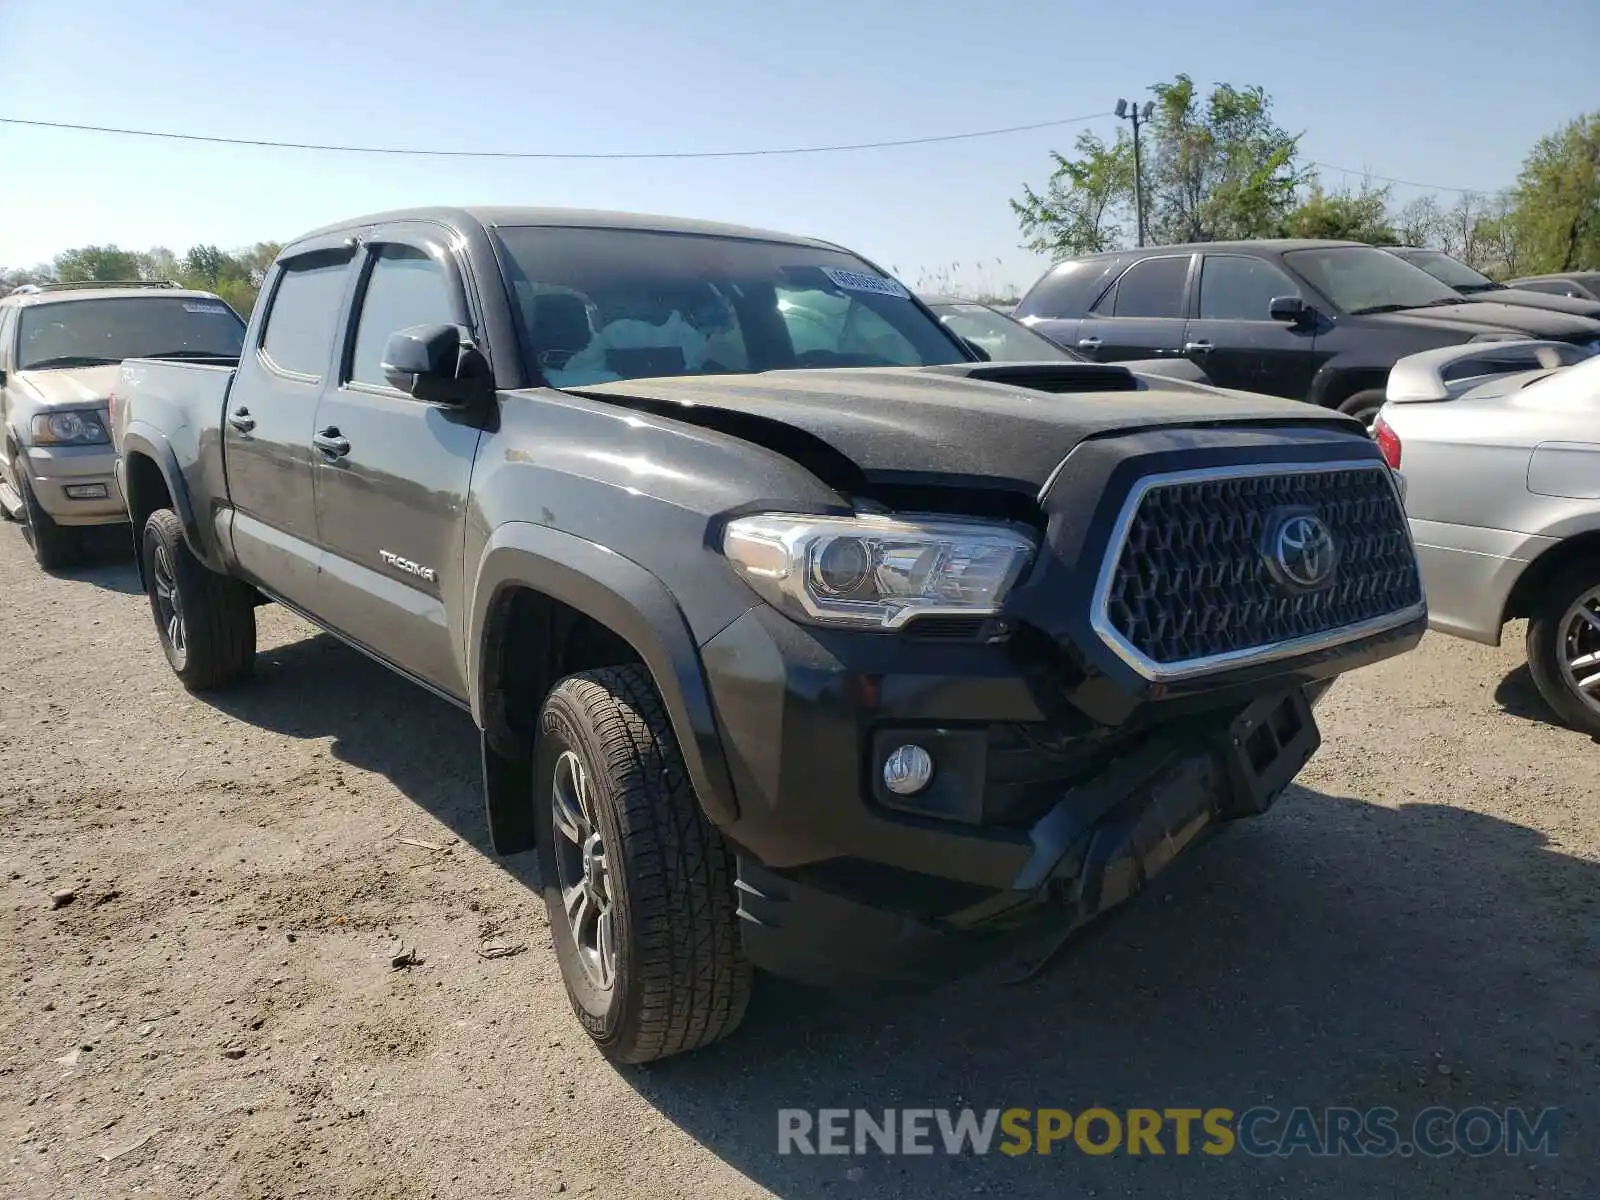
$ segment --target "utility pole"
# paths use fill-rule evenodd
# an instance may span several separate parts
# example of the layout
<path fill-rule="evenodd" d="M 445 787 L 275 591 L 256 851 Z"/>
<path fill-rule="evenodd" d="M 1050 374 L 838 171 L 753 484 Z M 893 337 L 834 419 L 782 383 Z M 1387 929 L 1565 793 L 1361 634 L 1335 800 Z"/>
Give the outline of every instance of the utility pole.
<path fill-rule="evenodd" d="M 1141 109 L 1137 104 L 1130 106 L 1126 100 L 1118 98 L 1114 112 L 1119 119 L 1130 119 L 1133 131 L 1134 181 L 1136 212 L 1137 244 L 1142 248 L 1145 243 L 1145 228 L 1139 132 L 1141 125 L 1149 123 L 1153 112 L 1153 101 L 1147 101 Z"/>

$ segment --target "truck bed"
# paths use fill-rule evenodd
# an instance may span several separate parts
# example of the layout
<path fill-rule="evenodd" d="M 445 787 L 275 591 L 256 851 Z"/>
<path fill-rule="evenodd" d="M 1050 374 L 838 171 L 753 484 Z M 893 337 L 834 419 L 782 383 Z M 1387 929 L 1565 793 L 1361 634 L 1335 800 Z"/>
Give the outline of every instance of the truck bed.
<path fill-rule="evenodd" d="M 227 497 L 220 427 L 237 366 L 237 358 L 200 359 L 125 359 L 110 405 L 111 438 L 119 459 L 126 457 L 129 440 L 136 441 L 180 473 L 192 494 Z M 207 550 L 214 544 L 210 529 L 196 531 Z"/>

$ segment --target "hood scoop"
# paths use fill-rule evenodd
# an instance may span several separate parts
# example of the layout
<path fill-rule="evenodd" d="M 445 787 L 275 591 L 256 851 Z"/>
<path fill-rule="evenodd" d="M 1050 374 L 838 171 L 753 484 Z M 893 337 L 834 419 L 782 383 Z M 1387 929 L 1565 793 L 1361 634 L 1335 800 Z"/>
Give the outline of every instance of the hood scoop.
<path fill-rule="evenodd" d="M 927 371 L 958 375 L 974 380 L 1002 384 L 1055 394 L 1099 392 L 1128 392 L 1142 390 L 1142 386 L 1134 375 L 1124 367 L 1111 364 L 1060 362 L 1039 363 L 991 363 L 923 368 Z"/>

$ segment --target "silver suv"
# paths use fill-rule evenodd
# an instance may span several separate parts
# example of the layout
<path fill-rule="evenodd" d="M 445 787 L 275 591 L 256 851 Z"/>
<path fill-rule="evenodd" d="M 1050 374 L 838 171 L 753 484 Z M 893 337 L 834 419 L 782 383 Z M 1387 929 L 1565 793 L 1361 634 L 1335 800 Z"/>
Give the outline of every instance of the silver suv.
<path fill-rule="evenodd" d="M 27 285 L 0 300 L 0 510 L 6 518 L 25 522 L 36 559 L 46 570 L 71 565 L 80 556 L 82 528 L 127 521 L 114 476 L 114 455 L 108 437 L 107 405 L 122 359 L 154 355 L 203 360 L 220 357 L 237 359 L 245 326 L 238 314 L 215 294 L 179 289 L 176 284 L 139 281 Z"/>

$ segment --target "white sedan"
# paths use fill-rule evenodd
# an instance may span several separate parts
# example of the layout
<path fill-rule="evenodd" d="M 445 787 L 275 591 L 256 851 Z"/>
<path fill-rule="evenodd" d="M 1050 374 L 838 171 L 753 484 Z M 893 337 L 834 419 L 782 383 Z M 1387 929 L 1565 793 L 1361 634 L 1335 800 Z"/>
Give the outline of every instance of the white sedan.
<path fill-rule="evenodd" d="M 1571 345 L 1540 341 L 1472 343 L 1409 356 L 1393 366 L 1374 432 L 1387 461 L 1403 477 L 1406 508 L 1426 587 L 1431 629 L 1497 646 L 1506 621 L 1528 617 L 1527 650 L 1530 672 L 1543 697 L 1564 721 L 1600 737 L 1600 358 Z"/>

